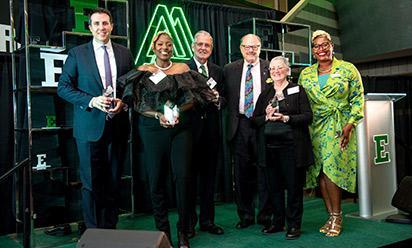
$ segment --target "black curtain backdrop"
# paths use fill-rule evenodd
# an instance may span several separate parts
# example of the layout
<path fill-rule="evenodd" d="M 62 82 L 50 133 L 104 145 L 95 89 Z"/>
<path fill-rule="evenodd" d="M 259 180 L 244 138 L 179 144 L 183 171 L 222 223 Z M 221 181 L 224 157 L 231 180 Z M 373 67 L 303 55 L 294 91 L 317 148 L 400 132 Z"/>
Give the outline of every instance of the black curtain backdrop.
<path fill-rule="evenodd" d="M 11 66 L 11 55 L 6 53 L 0 53 L 0 131 L 0 175 L 2 175 L 13 166 L 13 161 L 13 112 Z M 11 232 L 13 231 L 14 223 L 12 211 L 12 177 L 7 178 L 4 182 L 0 182 L 0 218 L 1 222 L 0 227 L 0 234 Z"/>
<path fill-rule="evenodd" d="M 397 170 L 397 181 L 400 182 L 403 177 L 412 175 L 412 97 L 412 77 L 406 77 L 400 76 L 398 77 L 364 77 L 363 80 L 365 90 L 365 94 L 368 93 L 406 93 L 407 96 L 394 104 L 395 128 L 396 156 Z"/>

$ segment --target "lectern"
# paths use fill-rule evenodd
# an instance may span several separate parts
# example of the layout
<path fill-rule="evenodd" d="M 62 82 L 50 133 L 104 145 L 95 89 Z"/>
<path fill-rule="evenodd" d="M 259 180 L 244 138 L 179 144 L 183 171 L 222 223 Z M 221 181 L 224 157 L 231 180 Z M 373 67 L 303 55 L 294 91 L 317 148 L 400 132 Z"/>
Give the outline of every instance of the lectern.
<path fill-rule="evenodd" d="M 391 204 L 391 200 L 397 188 L 396 171 L 395 137 L 394 116 L 394 103 L 407 95 L 403 93 L 370 93 L 365 95 L 365 117 L 357 127 L 358 155 L 358 182 L 359 204 L 359 216 L 365 218 L 375 218 L 380 219 L 398 211 Z"/>

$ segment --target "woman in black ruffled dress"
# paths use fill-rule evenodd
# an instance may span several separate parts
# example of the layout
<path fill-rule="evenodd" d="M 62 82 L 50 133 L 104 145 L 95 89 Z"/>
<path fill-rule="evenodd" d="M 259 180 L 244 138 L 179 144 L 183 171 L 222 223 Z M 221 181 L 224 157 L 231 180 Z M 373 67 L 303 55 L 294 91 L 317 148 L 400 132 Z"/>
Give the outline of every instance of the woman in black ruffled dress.
<path fill-rule="evenodd" d="M 166 233 L 170 241 L 170 226 L 168 218 L 168 210 L 166 200 L 166 177 L 170 167 L 175 185 L 178 216 L 177 228 L 178 232 L 178 247 L 189 247 L 187 234 L 190 230 L 190 204 L 193 199 L 192 184 L 193 180 L 191 164 L 192 144 L 191 117 L 193 105 L 205 104 L 211 101 L 215 101 L 216 97 L 206 84 L 205 78 L 195 71 L 191 71 L 187 65 L 182 63 L 173 63 L 171 59 L 173 51 L 173 40 L 167 32 L 159 32 L 152 41 L 152 49 L 156 56 L 155 63 L 141 66 L 136 70 L 131 71 L 120 79 L 119 84 L 125 86 L 124 101 L 133 105 L 134 110 L 139 113 L 138 122 L 138 129 L 142 144 L 142 155 L 149 181 L 152 204 L 156 228 Z M 169 114 L 166 113 L 165 106 L 169 109 Z"/>

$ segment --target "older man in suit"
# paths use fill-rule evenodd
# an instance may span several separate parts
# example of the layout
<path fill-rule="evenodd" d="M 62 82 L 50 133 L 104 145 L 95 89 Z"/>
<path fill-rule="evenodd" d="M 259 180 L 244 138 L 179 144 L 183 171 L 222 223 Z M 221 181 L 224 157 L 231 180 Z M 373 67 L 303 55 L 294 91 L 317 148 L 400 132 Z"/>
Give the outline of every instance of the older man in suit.
<path fill-rule="evenodd" d="M 259 199 L 259 212 L 257 220 L 259 224 L 269 225 L 271 216 L 267 187 L 261 169 L 256 166 L 256 132 L 252 125 L 251 119 L 255 105 L 260 93 L 267 87 L 266 81 L 269 75 L 268 70 L 269 62 L 259 58 L 261 46 L 261 41 L 259 37 L 253 34 L 248 34 L 242 37 L 240 48 L 243 58 L 226 65 L 224 68 L 225 88 L 224 86 L 225 97 L 227 102 L 225 110 L 227 131 L 226 134 L 229 142 L 234 163 L 234 171 L 235 193 L 238 214 L 240 221 L 236 224 L 236 228 L 240 229 L 245 228 L 255 223 L 254 201 L 257 192 Z"/>
<path fill-rule="evenodd" d="M 213 50 L 213 38 L 208 32 L 201 30 L 195 34 L 192 49 L 194 53 L 194 57 L 188 62 L 190 69 L 197 71 L 206 77 L 209 84 L 216 96 L 216 101 L 202 108 L 197 108 L 194 112 L 193 128 L 193 146 L 194 154 L 193 167 L 196 173 L 196 186 L 198 186 L 200 211 L 199 212 L 199 226 L 201 231 L 206 231 L 212 234 L 220 235 L 224 233 L 224 229 L 214 223 L 215 212 L 214 207 L 214 199 L 216 171 L 218 160 L 219 149 L 221 146 L 220 113 L 220 106 L 223 102 L 219 95 L 222 91 L 223 72 L 221 68 L 208 60 Z M 196 204 L 195 199 L 193 203 L 192 226 L 193 228 L 191 236 L 194 235 L 194 227 L 197 221 Z"/>
<path fill-rule="evenodd" d="M 73 48 L 69 52 L 58 85 L 58 95 L 72 104 L 74 113 L 73 122 L 73 134 L 76 140 L 79 157 L 80 173 L 82 185 L 82 203 L 84 220 L 87 228 L 115 228 L 118 220 L 118 210 L 119 182 L 127 144 L 129 126 L 127 113 L 121 100 L 121 90 L 116 87 L 116 78 L 132 69 L 133 61 L 130 50 L 111 41 L 110 36 L 113 29 L 113 20 L 109 11 L 98 7 L 89 14 L 89 28 L 93 35 L 93 41 Z"/>

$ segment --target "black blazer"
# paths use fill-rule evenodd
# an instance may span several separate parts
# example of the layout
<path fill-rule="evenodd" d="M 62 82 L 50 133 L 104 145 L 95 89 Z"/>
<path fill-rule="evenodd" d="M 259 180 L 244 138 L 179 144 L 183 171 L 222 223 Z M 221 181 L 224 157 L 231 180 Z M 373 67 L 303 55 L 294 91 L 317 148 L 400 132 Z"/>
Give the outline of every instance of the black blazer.
<path fill-rule="evenodd" d="M 244 60 L 245 59 L 241 59 L 226 65 L 223 71 L 225 83 L 224 91 L 224 95 L 227 102 L 225 107 L 226 129 L 226 133 L 228 141 L 231 141 L 234 137 L 236 133 L 238 125 L 239 119 L 239 110 L 240 90 Z M 260 59 L 261 88 L 262 93 L 269 85 L 265 82 L 269 76 L 269 62 L 265 60 Z"/>
<path fill-rule="evenodd" d="M 194 135 L 194 140 L 199 142 L 201 132 L 205 131 L 197 128 L 204 125 L 207 125 L 207 129 L 210 135 L 210 139 L 213 140 L 212 145 L 217 145 L 218 137 L 221 137 L 220 120 L 220 113 L 218 107 L 213 103 L 209 103 L 208 105 L 202 108 L 196 106 L 193 117 Z M 225 102 L 223 95 L 223 70 L 218 66 L 208 60 L 207 65 L 209 74 L 209 78 L 213 78 L 217 84 L 214 88 L 219 92 L 220 98 L 220 107 L 224 106 Z M 188 65 L 191 70 L 198 72 L 197 66 L 193 58 L 188 61 Z M 203 125 L 199 124 L 204 121 Z"/>
<path fill-rule="evenodd" d="M 224 92 L 223 94 L 224 87 L 223 89 L 223 70 L 217 65 L 209 61 L 208 60 L 207 65 L 209 74 L 209 78 L 212 77 L 217 83 L 216 88 L 219 93 L 219 94 L 223 96 Z M 191 58 L 187 63 L 190 69 L 195 71 L 198 72 L 198 70 L 195 60 L 194 62 L 194 58 Z"/>
<path fill-rule="evenodd" d="M 286 123 L 292 127 L 294 143 L 297 161 L 296 166 L 299 167 L 307 167 L 314 163 L 311 140 L 310 139 L 308 126 L 312 121 L 312 112 L 306 93 L 302 87 L 293 83 L 289 83 L 287 87 L 283 91 L 286 110 L 281 108 L 279 112 L 287 112 L 291 119 Z M 264 128 L 265 123 L 266 109 L 269 102 L 275 95 L 275 91 L 272 84 L 270 84 L 271 87 L 262 92 L 256 104 L 253 117 L 253 121 L 258 131 L 257 134 L 258 166 L 266 166 L 266 156 Z M 288 95 L 288 89 L 292 88 L 297 87 L 299 88 L 299 92 Z"/>
<path fill-rule="evenodd" d="M 102 95 L 103 90 L 103 86 L 96 62 L 92 41 L 91 42 L 78 46 L 70 50 L 64 65 L 62 73 L 59 80 L 57 92 L 59 96 L 73 104 L 73 134 L 75 138 L 87 141 L 97 141 L 102 137 L 105 124 L 106 113 L 94 108 L 89 108 L 89 104 L 92 98 L 98 96 Z M 130 50 L 123 46 L 112 42 L 113 49 L 115 57 L 118 77 L 126 73 L 133 68 L 133 59 Z M 123 111 L 113 117 L 116 133 L 115 138 L 127 138 L 128 132 L 128 117 L 127 112 Z M 117 98 L 122 98 L 121 94 L 122 90 L 117 86 Z"/>

